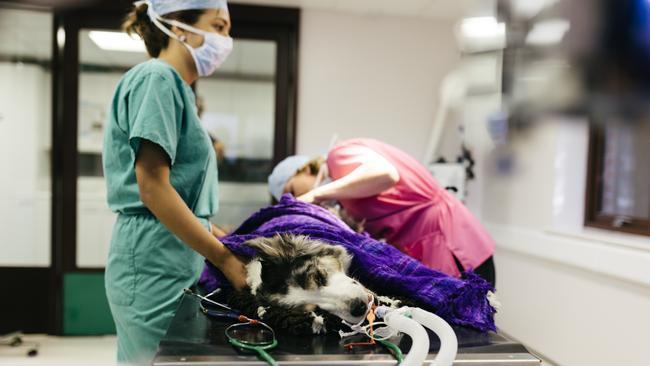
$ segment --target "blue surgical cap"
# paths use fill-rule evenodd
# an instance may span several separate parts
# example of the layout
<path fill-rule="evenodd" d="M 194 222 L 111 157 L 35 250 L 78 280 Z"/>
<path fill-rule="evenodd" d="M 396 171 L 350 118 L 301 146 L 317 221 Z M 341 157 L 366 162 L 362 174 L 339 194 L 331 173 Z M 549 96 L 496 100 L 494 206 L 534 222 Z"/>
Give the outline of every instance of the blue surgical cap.
<path fill-rule="evenodd" d="M 301 168 L 311 160 L 309 156 L 295 155 L 286 158 L 278 164 L 276 165 L 268 179 L 269 191 L 274 198 L 279 201 L 284 191 L 284 187 L 287 183 L 298 171 Z"/>
<path fill-rule="evenodd" d="M 227 10 L 227 0 L 149 0 L 145 2 L 154 9 L 154 11 L 160 16 L 174 12 L 185 10 L 208 9 L 214 8 Z"/>

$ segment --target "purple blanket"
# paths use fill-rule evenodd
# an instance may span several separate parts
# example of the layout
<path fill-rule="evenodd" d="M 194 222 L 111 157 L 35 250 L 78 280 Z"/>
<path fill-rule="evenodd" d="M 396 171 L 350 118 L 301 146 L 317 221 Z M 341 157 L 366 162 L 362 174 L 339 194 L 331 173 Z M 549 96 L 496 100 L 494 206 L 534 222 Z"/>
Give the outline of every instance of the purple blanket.
<path fill-rule="evenodd" d="M 489 304 L 486 298 L 487 291 L 494 290 L 489 283 L 471 272 L 465 273 L 461 280 L 428 268 L 419 262 L 387 244 L 373 239 L 366 235 L 358 234 L 349 229 L 341 220 L 323 208 L 295 200 L 291 195 L 284 195 L 279 204 L 262 209 L 254 214 L 235 231 L 221 240 L 232 251 L 240 256 L 251 257 L 255 255 L 255 250 L 242 244 L 246 241 L 261 236 L 270 237 L 280 233 L 288 233 L 307 236 L 330 243 L 344 246 L 353 257 L 349 274 L 380 295 L 410 298 L 424 309 L 435 313 L 452 324 L 470 326 L 483 331 L 496 330 L 493 316 L 494 310 Z M 219 270 L 206 261 L 207 265 L 200 278 L 200 284 L 210 292 L 219 287 L 230 290 L 230 286 Z"/>

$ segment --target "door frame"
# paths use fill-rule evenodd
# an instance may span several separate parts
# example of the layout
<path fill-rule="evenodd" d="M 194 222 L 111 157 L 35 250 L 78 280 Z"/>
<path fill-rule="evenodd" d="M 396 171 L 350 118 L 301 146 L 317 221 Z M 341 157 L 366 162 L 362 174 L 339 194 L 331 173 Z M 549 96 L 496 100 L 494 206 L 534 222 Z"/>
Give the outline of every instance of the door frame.
<path fill-rule="evenodd" d="M 53 12 L 51 69 L 52 73 L 52 102 L 51 121 L 52 125 L 51 176 L 52 182 L 51 235 L 51 266 L 46 269 L 48 275 L 47 310 L 41 307 L 40 311 L 49 312 L 46 328 L 41 330 L 51 334 L 63 334 L 63 278 L 66 273 L 102 273 L 104 268 L 78 268 L 76 264 L 77 232 L 78 122 L 79 62 L 79 31 L 84 28 L 105 29 L 118 29 L 132 2 L 127 0 L 95 0 L 82 2 L 77 0 L 3 0 L 3 5 L 25 9 L 49 10 Z M 229 4 L 233 24 L 232 37 L 275 41 L 277 45 L 276 61 L 275 116 L 273 159 L 274 165 L 285 157 L 295 153 L 297 116 L 298 63 L 300 18 L 300 9 L 247 5 Z M 26 310 L 24 318 L 33 317 Z"/>

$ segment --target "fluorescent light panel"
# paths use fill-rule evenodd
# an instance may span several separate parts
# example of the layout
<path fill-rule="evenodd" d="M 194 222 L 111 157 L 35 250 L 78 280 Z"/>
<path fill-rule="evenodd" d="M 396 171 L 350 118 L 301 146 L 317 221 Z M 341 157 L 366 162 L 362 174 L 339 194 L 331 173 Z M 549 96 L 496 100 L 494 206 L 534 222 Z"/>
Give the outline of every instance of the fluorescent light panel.
<path fill-rule="evenodd" d="M 461 31 L 464 36 L 468 38 L 482 38 L 503 37 L 505 34 L 505 24 L 497 22 L 496 18 L 492 17 L 475 17 L 471 18 L 462 19 L 461 27 Z"/>
<path fill-rule="evenodd" d="M 550 19 L 536 23 L 526 37 L 526 43 L 531 45 L 540 46 L 546 46 L 556 44 L 561 42 L 565 34 L 570 28 L 570 22 L 564 19 Z"/>
<path fill-rule="evenodd" d="M 112 51 L 135 52 L 146 52 L 146 48 L 143 41 L 139 38 L 130 36 L 124 32 L 102 31 L 89 31 L 89 38 L 100 48 L 104 50 Z"/>

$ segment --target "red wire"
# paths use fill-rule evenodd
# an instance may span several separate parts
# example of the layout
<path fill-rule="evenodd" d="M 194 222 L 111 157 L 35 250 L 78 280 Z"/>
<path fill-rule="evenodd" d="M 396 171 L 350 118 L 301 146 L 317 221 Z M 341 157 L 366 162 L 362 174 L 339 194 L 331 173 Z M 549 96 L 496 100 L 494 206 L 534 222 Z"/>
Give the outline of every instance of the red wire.
<path fill-rule="evenodd" d="M 370 329 L 370 341 L 366 342 L 355 342 L 344 344 L 343 347 L 348 350 L 352 350 L 354 347 L 367 346 L 373 346 L 377 344 L 373 336 L 374 332 L 373 326 L 375 318 L 375 312 L 376 306 L 373 304 L 370 311 L 367 316 L 367 319 L 369 323 Z"/>

